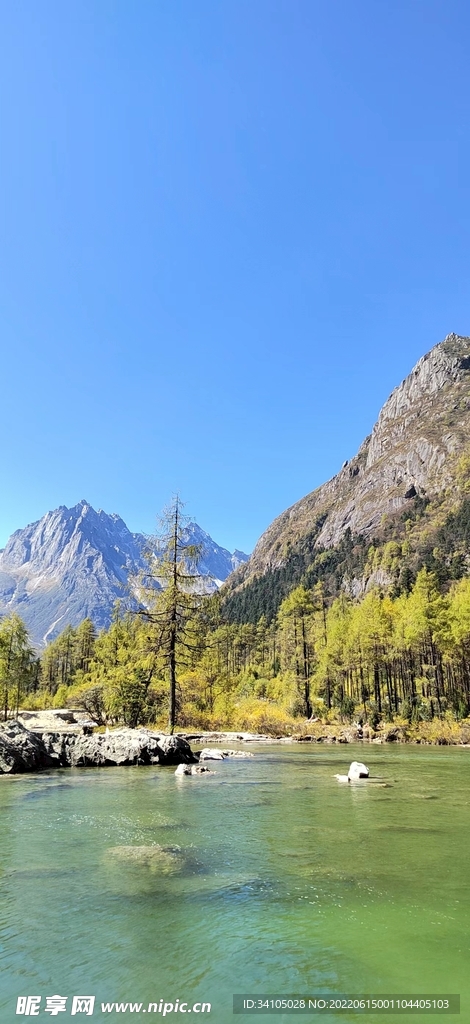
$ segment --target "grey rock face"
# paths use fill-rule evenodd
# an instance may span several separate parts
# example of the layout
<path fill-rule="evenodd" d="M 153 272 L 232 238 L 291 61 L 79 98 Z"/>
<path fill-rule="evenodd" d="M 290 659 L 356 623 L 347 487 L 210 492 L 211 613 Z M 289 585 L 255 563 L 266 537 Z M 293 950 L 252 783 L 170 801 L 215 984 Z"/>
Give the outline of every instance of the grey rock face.
<path fill-rule="evenodd" d="M 80 766 L 89 767 L 97 766 L 150 764 L 171 765 L 182 763 L 191 763 L 197 761 L 187 742 L 179 737 L 165 736 L 145 730 L 120 729 L 107 734 L 97 734 L 93 736 L 66 738 L 65 743 L 67 763 L 74 767 Z"/>
<path fill-rule="evenodd" d="M 13 721 L 0 724 L 0 774 L 13 774 L 38 771 L 48 768 L 58 766 L 58 759 L 49 753 L 41 739 L 18 722 Z"/>
<path fill-rule="evenodd" d="M 163 735 L 146 730 L 121 729 L 105 734 L 90 736 L 80 735 L 69 730 L 61 732 L 45 732 L 41 735 L 37 735 L 18 722 L 11 722 L 0 725 L 0 773 L 34 772 L 53 767 L 89 767 L 120 766 L 151 764 L 166 766 L 197 763 L 197 759 L 187 742 L 180 737 Z"/>
<path fill-rule="evenodd" d="M 43 646 L 68 624 L 76 626 L 86 617 L 90 617 L 98 628 L 108 625 L 114 601 L 125 596 L 129 571 L 138 571 L 143 565 L 144 536 L 130 532 L 120 517 L 95 510 L 84 500 L 72 508 L 61 507 L 47 514 L 39 521 L 13 533 L 0 557 L 0 613 L 17 612 L 25 622 L 35 645 Z"/>
<path fill-rule="evenodd" d="M 76 626 L 88 616 L 98 629 L 109 625 L 114 603 L 117 599 L 124 599 L 131 604 L 133 599 L 128 587 L 129 574 L 138 574 L 145 564 L 143 555 L 149 541 L 143 534 L 131 533 L 118 515 L 95 510 L 83 499 L 73 508 L 62 506 L 26 528 L 14 532 L 0 556 L 0 615 L 16 611 L 27 625 L 33 644 L 41 648 L 67 625 Z M 207 589 L 216 589 L 232 570 L 248 557 L 240 552 L 231 553 L 217 545 L 196 523 L 190 523 L 185 532 L 185 543 L 201 545 L 201 557 L 198 569 L 207 579 Z"/>
<path fill-rule="evenodd" d="M 59 714 L 52 709 L 32 712 L 19 712 L 18 721 L 28 729 L 34 733 L 41 735 L 45 733 L 74 733 L 82 735 L 84 725 L 95 727 L 96 723 L 87 718 L 85 714 L 80 715 L 79 722 L 76 717 L 76 713 L 68 710 L 61 710 Z"/>
<path fill-rule="evenodd" d="M 393 391 L 380 413 L 371 435 L 366 438 L 355 457 L 345 462 L 337 475 L 288 509 L 271 524 L 259 540 L 250 559 L 231 576 L 227 586 L 232 590 L 243 586 L 257 575 L 282 566 L 286 557 L 286 547 L 294 541 L 311 533 L 316 522 L 322 522 L 315 543 L 316 547 L 332 548 L 339 542 L 348 528 L 355 534 L 373 535 L 384 516 L 402 509 L 414 495 L 436 495 L 451 485 L 457 459 L 468 443 L 470 432 L 470 338 L 452 334 L 421 358 L 407 378 Z"/>
<path fill-rule="evenodd" d="M 193 753 L 188 742 L 179 736 L 158 735 L 158 742 L 161 753 L 159 755 L 161 764 L 171 765 L 181 763 L 193 763 L 197 761 L 197 757 Z"/>
<path fill-rule="evenodd" d="M 198 547 L 201 553 L 198 563 L 198 572 L 213 582 L 211 589 L 217 589 L 220 584 L 227 579 L 228 575 L 241 564 L 247 561 L 249 556 L 243 552 L 236 550 L 232 553 L 219 545 L 204 531 L 194 522 L 190 522 L 183 532 L 183 542 L 188 545 L 194 545 Z"/>

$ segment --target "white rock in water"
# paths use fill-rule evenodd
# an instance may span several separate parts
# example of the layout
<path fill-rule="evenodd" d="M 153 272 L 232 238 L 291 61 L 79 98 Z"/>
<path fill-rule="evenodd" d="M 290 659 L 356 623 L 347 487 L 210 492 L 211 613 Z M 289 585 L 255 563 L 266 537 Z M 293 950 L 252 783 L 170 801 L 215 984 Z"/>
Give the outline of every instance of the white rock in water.
<path fill-rule="evenodd" d="M 253 758 L 255 755 L 251 752 L 238 750 L 234 750 L 228 749 L 230 750 L 223 750 L 222 753 L 224 758 Z"/>
<path fill-rule="evenodd" d="M 229 749 L 218 750 L 213 748 L 205 748 L 199 752 L 199 761 L 216 760 L 223 760 L 227 758 L 250 758 L 254 757 L 253 753 L 244 751 Z"/>
<path fill-rule="evenodd" d="M 351 763 L 348 774 L 348 780 L 355 780 L 369 777 L 369 770 L 367 766 L 360 762 L 355 761 Z"/>
<path fill-rule="evenodd" d="M 223 752 L 210 748 L 205 748 L 200 751 L 199 757 L 199 761 L 214 760 L 223 760 L 227 755 Z"/>
<path fill-rule="evenodd" d="M 178 776 L 209 774 L 216 774 L 207 767 L 196 765 L 181 764 L 176 768 L 175 775 Z"/>

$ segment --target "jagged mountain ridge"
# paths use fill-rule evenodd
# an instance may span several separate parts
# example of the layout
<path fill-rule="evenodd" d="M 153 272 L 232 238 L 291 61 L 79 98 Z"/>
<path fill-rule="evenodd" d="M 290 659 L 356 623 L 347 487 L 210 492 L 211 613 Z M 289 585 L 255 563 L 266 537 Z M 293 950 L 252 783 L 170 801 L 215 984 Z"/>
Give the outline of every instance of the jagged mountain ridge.
<path fill-rule="evenodd" d="M 61 506 L 25 528 L 15 531 L 0 554 L 0 615 L 16 611 L 25 622 L 35 646 L 43 646 L 69 624 L 76 626 L 86 617 L 90 617 L 98 628 L 108 626 L 115 600 L 126 597 L 129 574 L 136 573 L 145 566 L 143 555 L 149 539 L 143 534 L 130 532 L 119 515 L 94 510 L 87 501 L 83 500 L 71 508 Z M 233 569 L 249 556 L 239 551 L 232 553 L 221 547 L 194 522 L 185 527 L 183 539 L 185 544 L 197 544 L 202 549 L 198 570 L 208 578 L 208 589 L 219 586 Z"/>
<path fill-rule="evenodd" d="M 470 441 L 470 338 L 451 334 L 420 359 L 412 371 L 392 393 L 382 408 L 371 434 L 364 441 L 355 457 L 344 464 L 338 474 L 277 517 L 260 538 L 250 559 L 235 572 L 224 589 L 229 603 L 238 594 L 256 585 L 266 575 L 281 572 L 296 549 L 309 550 L 311 562 L 317 552 L 339 548 L 348 530 L 351 535 L 372 538 L 387 519 L 396 515 L 419 497 L 427 499 L 452 488 L 455 482 L 456 464 Z"/>
<path fill-rule="evenodd" d="M 184 544 L 197 546 L 201 553 L 198 563 L 198 572 L 211 578 L 217 587 L 225 581 L 228 575 L 246 561 L 249 556 L 237 549 L 232 553 L 218 545 L 198 524 L 191 522 L 182 530 L 182 539 Z"/>

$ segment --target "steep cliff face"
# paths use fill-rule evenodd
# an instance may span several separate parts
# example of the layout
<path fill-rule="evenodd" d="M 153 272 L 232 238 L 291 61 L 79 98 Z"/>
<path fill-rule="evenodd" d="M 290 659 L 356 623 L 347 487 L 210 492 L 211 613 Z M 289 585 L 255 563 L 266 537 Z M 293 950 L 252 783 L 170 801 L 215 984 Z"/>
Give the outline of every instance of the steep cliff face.
<path fill-rule="evenodd" d="M 353 535 L 373 536 L 386 517 L 397 513 L 418 496 L 429 498 L 452 487 L 458 459 L 470 441 L 470 338 L 452 334 L 420 359 L 410 374 L 392 393 L 382 409 L 370 436 L 365 439 L 357 454 L 336 476 L 287 510 L 273 522 L 259 540 L 249 561 L 233 574 L 226 589 L 233 593 L 268 572 L 282 569 L 296 544 L 307 544 L 311 551 L 334 548 L 342 542 L 348 529 Z"/>

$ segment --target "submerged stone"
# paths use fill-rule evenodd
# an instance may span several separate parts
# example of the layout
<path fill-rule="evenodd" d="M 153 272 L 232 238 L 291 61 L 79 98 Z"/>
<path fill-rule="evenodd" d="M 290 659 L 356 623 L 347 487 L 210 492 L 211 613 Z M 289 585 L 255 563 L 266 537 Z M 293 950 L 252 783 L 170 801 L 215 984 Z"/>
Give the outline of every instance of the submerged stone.
<path fill-rule="evenodd" d="M 106 856 L 126 866 L 142 867 L 155 874 L 173 874 L 181 869 L 183 862 L 179 846 L 166 848 L 156 844 L 155 845 L 125 846 L 117 846 L 108 849 Z"/>
<path fill-rule="evenodd" d="M 175 775 L 178 776 L 194 775 L 209 774 L 216 774 L 212 771 L 208 767 L 196 765 L 181 764 L 176 768 Z"/>

